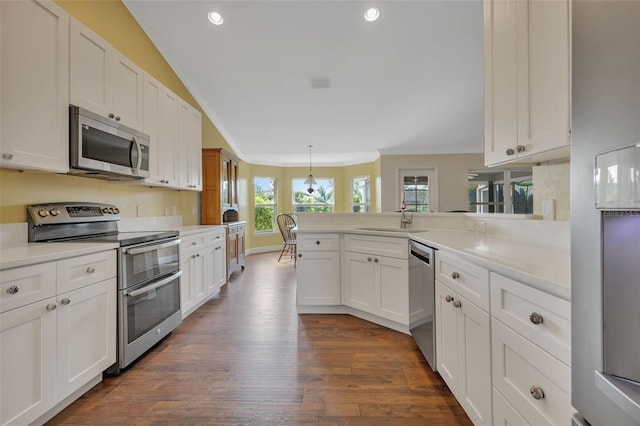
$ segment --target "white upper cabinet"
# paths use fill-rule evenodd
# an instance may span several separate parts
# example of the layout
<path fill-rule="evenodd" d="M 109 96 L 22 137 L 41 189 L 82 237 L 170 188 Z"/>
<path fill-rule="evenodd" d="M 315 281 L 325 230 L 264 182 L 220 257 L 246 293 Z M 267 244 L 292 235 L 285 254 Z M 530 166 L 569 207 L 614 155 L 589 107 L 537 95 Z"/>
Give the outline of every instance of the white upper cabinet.
<path fill-rule="evenodd" d="M 69 15 L 51 1 L 26 0 L 22 1 L 0 1 L 0 166 L 21 169 L 34 169 L 58 172 L 68 172 L 68 156 L 69 52 Z"/>
<path fill-rule="evenodd" d="M 142 69 L 122 55 L 108 43 L 72 17 L 70 28 L 70 103 L 87 109 L 138 130 L 143 129 L 143 73 Z"/>
<path fill-rule="evenodd" d="M 143 132 L 150 136 L 150 177 L 145 180 L 145 184 L 174 187 L 178 187 L 179 183 L 178 175 L 177 146 L 178 96 L 145 72 L 144 77 L 144 123 Z"/>
<path fill-rule="evenodd" d="M 517 161 L 544 161 L 568 156 L 570 139 L 570 0 L 541 1 L 537 0 L 484 0 L 485 52 L 485 165 L 493 165 Z"/>
<path fill-rule="evenodd" d="M 180 187 L 186 189 L 200 191 L 202 190 L 202 141 L 201 114 L 190 105 L 181 99 L 178 105 L 178 145 L 180 148 L 178 154 L 179 165 Z"/>

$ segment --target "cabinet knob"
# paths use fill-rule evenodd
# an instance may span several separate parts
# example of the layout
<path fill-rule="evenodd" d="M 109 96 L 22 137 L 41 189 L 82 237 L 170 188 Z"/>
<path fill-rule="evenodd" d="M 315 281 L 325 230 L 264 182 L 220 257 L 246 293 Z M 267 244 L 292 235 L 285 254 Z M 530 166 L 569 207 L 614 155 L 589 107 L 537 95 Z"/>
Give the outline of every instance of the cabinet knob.
<path fill-rule="evenodd" d="M 52 304 L 48 304 L 46 308 L 47 310 L 48 311 L 52 311 L 57 309 L 58 304 L 56 303 L 50 303 Z"/>
<path fill-rule="evenodd" d="M 95 273 L 95 268 L 93 267 L 88 267 L 86 271 L 86 272 L 91 274 L 94 273 Z"/>
<path fill-rule="evenodd" d="M 455 299 L 452 296 L 448 295 L 445 296 L 445 301 L 448 303 L 452 302 Z"/>
<path fill-rule="evenodd" d="M 19 288 L 18 286 L 14 285 L 13 285 L 6 289 L 8 294 L 9 294 L 13 295 L 18 293 L 20 289 Z"/>
<path fill-rule="evenodd" d="M 196 241 L 192 241 L 191 244 L 191 245 L 195 245 L 193 246 L 197 245 L 197 242 Z"/>
<path fill-rule="evenodd" d="M 120 121 L 121 120 L 120 116 L 116 116 L 115 119 L 116 121 Z"/>
<path fill-rule="evenodd" d="M 317 245 L 320 245 L 320 241 L 318 239 L 316 242 Z"/>
<path fill-rule="evenodd" d="M 108 117 L 113 119 L 114 117 L 115 119 L 115 115 L 113 113 L 109 113 L 108 116 Z"/>
<path fill-rule="evenodd" d="M 378 258 L 374 258 L 373 260 L 376 264 L 377 262 L 378 264 L 379 260 Z"/>
<path fill-rule="evenodd" d="M 10 160 L 13 159 L 13 154 L 7 153 L 3 153 L 2 156 L 2 158 L 6 160 Z"/>
<path fill-rule="evenodd" d="M 456 308 L 460 308 L 462 304 L 461 303 L 459 300 L 457 300 L 453 302 L 453 306 Z"/>
<path fill-rule="evenodd" d="M 70 299 L 68 298 L 64 298 L 61 300 L 61 304 L 66 305 L 70 304 Z"/>
<path fill-rule="evenodd" d="M 301 252 L 300 254 L 299 252 L 298 257 L 301 258 L 302 256 Z"/>
<path fill-rule="evenodd" d="M 540 387 L 533 385 L 535 386 L 531 386 L 530 391 L 531 396 L 535 399 L 538 400 L 542 399 L 546 396 L 545 395 L 543 391 Z"/>
<path fill-rule="evenodd" d="M 516 150 L 518 153 L 525 152 L 526 149 L 524 145 L 517 145 Z"/>
<path fill-rule="evenodd" d="M 453 280 L 459 279 L 460 276 L 458 272 L 454 271 L 455 272 L 452 272 L 451 276 Z"/>
<path fill-rule="evenodd" d="M 506 151 L 506 155 L 510 156 L 515 154 L 515 153 L 514 149 L 510 148 L 509 147 Z"/>
<path fill-rule="evenodd" d="M 530 321 L 534 324 L 537 325 L 542 324 L 543 322 L 543 316 L 536 312 L 532 312 L 529 316 Z"/>
<path fill-rule="evenodd" d="M 368 262 L 371 262 L 372 260 L 371 256 L 370 258 L 369 256 L 367 259 Z"/>

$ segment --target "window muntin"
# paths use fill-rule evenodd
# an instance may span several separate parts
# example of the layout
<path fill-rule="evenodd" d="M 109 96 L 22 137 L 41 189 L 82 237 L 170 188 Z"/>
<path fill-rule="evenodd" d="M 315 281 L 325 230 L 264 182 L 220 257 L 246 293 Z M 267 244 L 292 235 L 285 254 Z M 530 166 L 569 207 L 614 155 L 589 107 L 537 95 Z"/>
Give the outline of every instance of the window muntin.
<path fill-rule="evenodd" d="M 352 212 L 370 212 L 370 180 L 369 176 L 364 176 L 362 177 L 356 177 L 352 178 L 352 196 L 351 198 Z"/>
<path fill-rule="evenodd" d="M 292 179 L 293 191 L 293 208 L 294 212 L 334 212 L 334 178 L 315 178 L 317 184 L 313 186 L 314 192 L 310 194 L 307 190 L 309 186 L 304 184 L 305 179 Z"/>
<path fill-rule="evenodd" d="M 254 177 L 254 194 L 255 214 L 254 229 L 256 233 L 260 233 L 275 232 L 275 222 L 277 207 L 276 184 L 276 179 L 272 177 Z"/>

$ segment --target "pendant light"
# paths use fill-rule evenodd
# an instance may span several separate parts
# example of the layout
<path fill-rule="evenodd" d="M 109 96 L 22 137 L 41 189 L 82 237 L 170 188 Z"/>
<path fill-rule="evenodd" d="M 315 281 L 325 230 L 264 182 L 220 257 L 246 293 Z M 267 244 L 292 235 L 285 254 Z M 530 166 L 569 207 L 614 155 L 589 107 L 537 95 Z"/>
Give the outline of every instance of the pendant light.
<path fill-rule="evenodd" d="M 318 184 L 312 174 L 311 149 L 312 150 L 313 145 L 309 145 L 309 159 L 310 157 L 309 164 L 309 173 L 308 177 L 304 182 L 305 185 L 309 185 L 307 191 L 310 195 L 314 192 L 314 188 L 311 186 Z"/>

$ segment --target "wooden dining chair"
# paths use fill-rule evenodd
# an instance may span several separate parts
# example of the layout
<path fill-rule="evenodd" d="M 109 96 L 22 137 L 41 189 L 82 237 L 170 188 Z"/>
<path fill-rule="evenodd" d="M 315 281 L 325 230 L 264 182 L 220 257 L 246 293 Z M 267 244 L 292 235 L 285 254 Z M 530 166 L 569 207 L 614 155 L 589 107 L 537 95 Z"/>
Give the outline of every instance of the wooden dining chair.
<path fill-rule="evenodd" d="M 296 225 L 294 218 L 288 214 L 282 213 L 277 216 L 277 223 L 283 239 L 283 248 L 278 259 L 279 263 L 284 255 L 289 255 L 296 263 L 296 254 L 297 250 L 296 235 L 293 231 Z"/>

